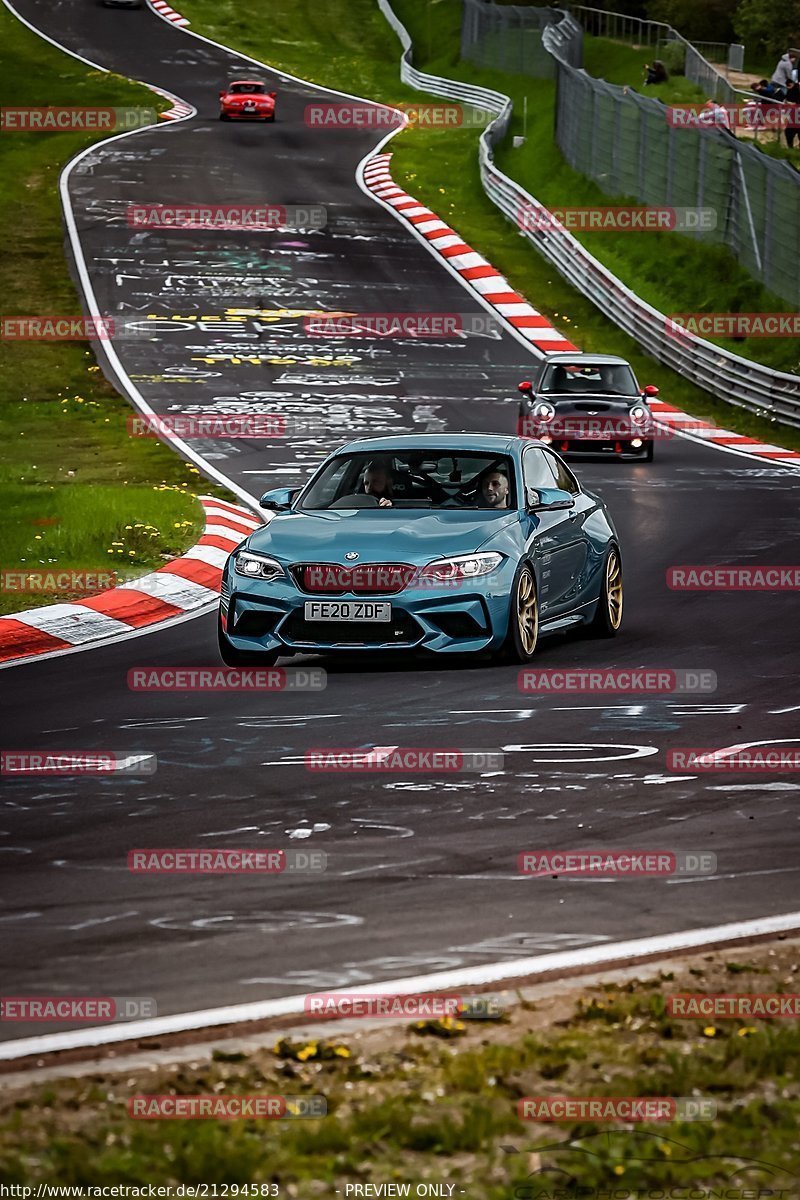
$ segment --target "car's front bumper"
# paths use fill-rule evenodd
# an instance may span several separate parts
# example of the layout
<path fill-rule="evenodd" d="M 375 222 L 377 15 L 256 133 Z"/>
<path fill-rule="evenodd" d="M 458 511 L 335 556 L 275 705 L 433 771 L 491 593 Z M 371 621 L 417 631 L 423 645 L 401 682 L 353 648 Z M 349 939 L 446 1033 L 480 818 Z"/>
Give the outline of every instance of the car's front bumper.
<path fill-rule="evenodd" d="M 549 443 L 558 453 L 572 457 L 591 457 L 595 456 L 614 457 L 622 459 L 640 460 L 646 458 L 652 445 L 652 439 L 641 439 L 641 445 L 637 447 L 631 445 L 629 441 L 620 440 L 588 439 L 574 439 L 570 440 L 556 439 Z"/>
<path fill-rule="evenodd" d="M 655 427 L 651 419 L 638 428 L 620 417 L 598 418 L 593 429 L 591 420 L 578 413 L 559 413 L 556 422 L 552 424 L 535 419 L 530 412 L 521 411 L 518 420 L 518 436 L 533 438 L 542 441 L 561 454 L 570 455 L 616 457 L 626 459 L 643 459 L 648 457 L 654 439 Z M 633 441 L 638 441 L 639 445 L 632 445 Z"/>
<path fill-rule="evenodd" d="M 270 120 L 274 115 L 274 108 L 245 112 L 241 110 L 231 108 L 223 105 L 220 112 L 232 120 Z"/>
<path fill-rule="evenodd" d="M 435 653 L 470 653 L 498 647 L 504 640 L 508 629 L 509 601 L 515 568 L 507 561 L 479 586 L 481 580 L 452 585 L 407 588 L 396 594 L 336 596 L 302 593 L 291 580 L 261 581 L 244 579 L 227 567 L 223 579 L 221 601 L 222 629 L 232 648 L 245 652 L 277 652 L 281 653 L 427 651 Z M 304 607 L 308 600 L 354 600 L 391 602 L 391 622 L 306 621 Z"/>

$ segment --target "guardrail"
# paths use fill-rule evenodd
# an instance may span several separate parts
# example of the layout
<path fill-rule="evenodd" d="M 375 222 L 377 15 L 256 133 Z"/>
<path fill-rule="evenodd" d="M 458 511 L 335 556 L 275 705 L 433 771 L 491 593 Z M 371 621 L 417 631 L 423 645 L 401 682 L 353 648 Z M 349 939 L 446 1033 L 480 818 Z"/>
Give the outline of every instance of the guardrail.
<path fill-rule="evenodd" d="M 800 428 L 800 376 L 779 372 L 735 354 L 692 334 L 676 335 L 667 316 L 640 299 L 568 232 L 560 229 L 522 228 L 523 235 L 561 274 L 652 356 L 720 399 L 780 423 Z M 531 214 L 541 214 L 540 224 L 544 226 L 548 210 L 519 184 L 500 171 L 494 162 L 493 147 L 506 136 L 512 116 L 512 101 L 504 93 L 428 74 L 413 67 L 412 39 L 387 0 L 378 0 L 378 6 L 401 42 L 400 76 L 403 83 L 438 96 L 464 102 L 497 114 L 479 137 L 479 162 L 482 185 L 489 199 L 518 227 L 537 222 L 528 220 Z M 569 26 L 558 32 L 563 21 L 575 21 L 566 12 L 561 23 L 543 29 L 543 42 L 556 56 Z"/>

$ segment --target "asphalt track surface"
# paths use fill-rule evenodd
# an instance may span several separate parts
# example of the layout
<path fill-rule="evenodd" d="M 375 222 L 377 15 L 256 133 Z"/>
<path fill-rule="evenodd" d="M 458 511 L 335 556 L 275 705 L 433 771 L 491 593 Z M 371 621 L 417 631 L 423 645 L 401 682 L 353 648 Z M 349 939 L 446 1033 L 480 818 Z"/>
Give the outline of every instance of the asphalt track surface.
<path fill-rule="evenodd" d="M 114 750 L 156 754 L 154 775 L 4 780 L 0 848 L 3 857 L 2 962 L 6 993 L 154 996 L 162 1014 L 396 978 L 785 912 L 796 905 L 798 777 L 717 772 L 683 778 L 665 770 L 668 748 L 789 740 L 799 730 L 797 600 L 791 593 L 691 594 L 667 590 L 666 567 L 683 563 L 789 564 L 799 530 L 795 472 L 676 439 L 659 444 L 654 464 L 583 463 L 577 469 L 584 483 L 607 500 L 619 530 L 626 572 L 626 624 L 614 643 L 559 636 L 540 643 L 542 668 L 641 667 L 712 669 L 719 680 L 714 695 L 534 698 L 517 691 L 517 668 L 476 662 L 328 662 L 327 689 L 316 693 L 136 694 L 126 686 L 130 667 L 216 665 L 215 617 L 206 615 L 146 636 L 1 672 L 5 747 Z M 305 104 L 332 96 L 277 76 L 278 120 L 274 126 L 219 124 L 216 93 L 227 77 L 254 74 L 253 67 L 170 26 L 150 12 L 109 11 L 87 0 L 18 0 L 18 10 L 35 27 L 91 61 L 170 90 L 198 108 L 192 120 L 137 133 L 87 155 L 72 173 L 69 191 L 100 310 L 126 317 L 156 314 L 156 334 L 115 343 L 121 362 L 149 404 L 160 413 L 239 408 L 318 419 L 324 432 L 279 443 L 243 441 L 192 443 L 249 493 L 304 479 L 325 451 L 362 432 L 448 429 L 514 432 L 516 383 L 529 370 L 531 354 L 510 335 L 405 344 L 355 339 L 346 347 L 308 338 L 291 310 L 482 312 L 476 301 L 395 218 L 359 190 L 355 167 L 381 134 L 311 130 L 302 121 Z M 150 232 L 127 227 L 124 209 L 138 202 L 323 203 L 330 219 L 326 230 L 308 235 Z M 524 879 L 515 870 L 519 850 L 599 848 L 713 851 L 718 871 L 697 879 Z M 239 847 L 324 849 L 329 863 L 325 874 L 259 877 L 133 876 L 125 866 L 132 847 Z M 375 745 L 503 750 L 505 770 L 475 775 L 329 775 L 306 772 L 301 759 L 309 748 Z M 231 333 L 208 319 L 165 333 L 173 317 L 224 318 L 230 309 L 258 310 Z M 14 1037 L 51 1031 L 53 1026 L 6 1026 Z"/>

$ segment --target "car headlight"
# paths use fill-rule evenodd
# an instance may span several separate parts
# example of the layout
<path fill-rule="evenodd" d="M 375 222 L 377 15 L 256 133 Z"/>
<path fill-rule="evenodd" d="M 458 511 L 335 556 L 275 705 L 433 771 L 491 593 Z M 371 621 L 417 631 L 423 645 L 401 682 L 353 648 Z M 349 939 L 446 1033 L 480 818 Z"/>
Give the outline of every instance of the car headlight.
<path fill-rule="evenodd" d="M 555 407 L 547 401 L 538 401 L 535 405 L 533 411 L 534 416 L 540 420 L 547 422 L 552 421 L 556 415 Z"/>
<path fill-rule="evenodd" d="M 421 578 L 441 582 L 448 582 L 473 579 L 489 574 L 496 569 L 503 560 L 504 556 L 496 551 L 471 555 L 464 555 L 435 561 L 424 567 L 420 573 Z"/>
<path fill-rule="evenodd" d="M 241 550 L 234 556 L 234 568 L 237 574 L 250 578 L 254 578 L 270 580 L 274 579 L 285 574 L 282 565 L 275 560 L 265 555 L 247 550 Z"/>
<path fill-rule="evenodd" d="M 648 411 L 641 405 L 634 405 L 630 411 L 630 418 L 633 423 L 638 424 L 644 424 L 648 417 Z"/>

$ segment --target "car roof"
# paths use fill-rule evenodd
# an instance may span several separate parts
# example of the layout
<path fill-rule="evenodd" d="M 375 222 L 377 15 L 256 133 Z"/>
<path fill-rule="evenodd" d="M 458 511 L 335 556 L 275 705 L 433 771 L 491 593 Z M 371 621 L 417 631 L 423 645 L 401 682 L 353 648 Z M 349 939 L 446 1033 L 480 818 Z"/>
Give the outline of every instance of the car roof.
<path fill-rule="evenodd" d="M 228 86 L 231 87 L 237 84 L 245 84 L 250 85 L 254 84 L 260 86 L 266 86 L 265 80 L 245 79 L 235 79 L 230 81 Z"/>
<path fill-rule="evenodd" d="M 377 452 L 390 450 L 427 449 L 442 450 L 446 452 L 461 451 L 485 451 L 491 453 L 510 453 L 530 443 L 537 444 L 533 439 L 520 438 L 506 435 L 443 431 L 439 433 L 415 434 L 403 434 L 356 440 L 343 445 L 333 453 Z"/>
<path fill-rule="evenodd" d="M 629 361 L 619 356 L 577 352 L 578 353 L 561 352 L 548 353 L 544 366 L 553 363 L 562 364 L 566 363 L 605 364 L 623 365 L 630 366 Z"/>

